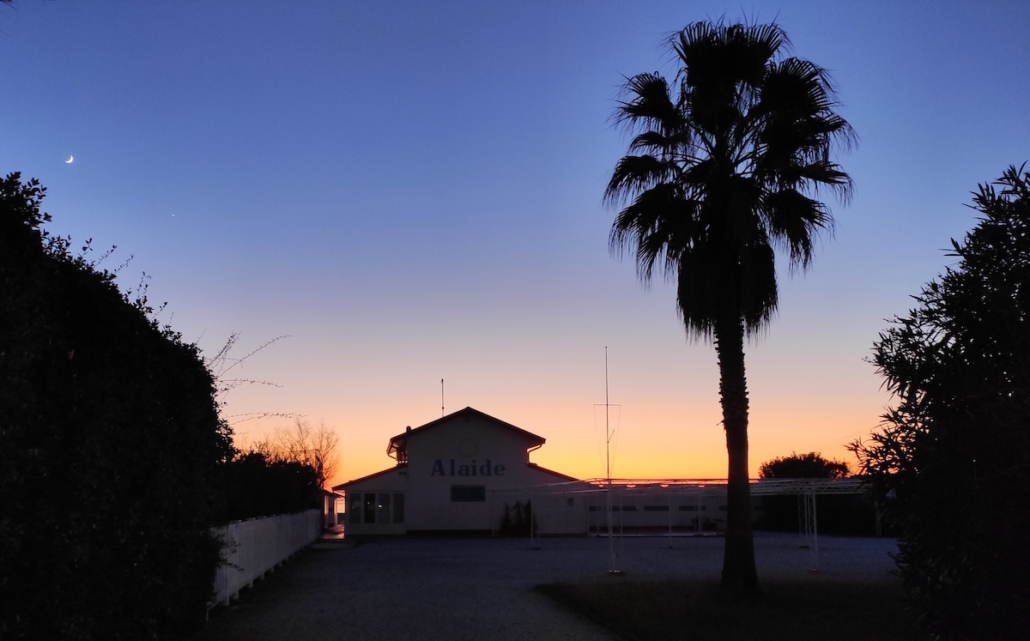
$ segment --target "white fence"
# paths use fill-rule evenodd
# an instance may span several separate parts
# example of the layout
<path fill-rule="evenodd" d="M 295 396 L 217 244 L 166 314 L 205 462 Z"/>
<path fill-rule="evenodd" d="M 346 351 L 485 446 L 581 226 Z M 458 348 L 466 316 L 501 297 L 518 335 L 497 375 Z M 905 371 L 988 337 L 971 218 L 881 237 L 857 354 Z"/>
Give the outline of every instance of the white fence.
<path fill-rule="evenodd" d="M 214 533 L 223 541 L 223 564 L 218 568 L 214 583 L 214 605 L 229 603 L 230 599 L 236 597 L 241 589 L 251 586 L 254 581 L 318 538 L 322 530 L 322 513 L 318 510 L 309 510 L 301 513 L 236 522 L 214 529 Z"/>

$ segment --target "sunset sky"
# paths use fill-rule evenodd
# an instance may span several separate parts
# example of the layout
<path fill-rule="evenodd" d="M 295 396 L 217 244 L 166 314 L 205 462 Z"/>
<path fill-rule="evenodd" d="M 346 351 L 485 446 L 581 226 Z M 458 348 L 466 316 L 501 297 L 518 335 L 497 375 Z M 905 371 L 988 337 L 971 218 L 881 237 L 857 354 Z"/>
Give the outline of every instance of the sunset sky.
<path fill-rule="evenodd" d="M 159 317 L 211 356 L 237 331 L 236 358 L 282 335 L 231 373 L 277 386 L 244 385 L 227 395 L 226 414 L 243 440 L 257 438 L 288 419 L 239 421 L 238 415 L 256 412 L 296 414 L 334 427 L 341 438 L 341 482 L 391 465 L 384 452 L 390 436 L 440 417 L 443 378 L 448 413 L 469 405 L 548 439 L 532 460 L 572 476 L 603 477 L 605 357 L 607 345 L 615 476 L 629 479 L 726 476 L 715 354 L 710 344 L 687 342 L 669 282 L 641 287 L 632 262 L 611 257 L 606 240 L 615 212 L 602 205 L 604 187 L 629 138 L 611 123 L 623 77 L 655 69 L 671 77 L 676 69 L 662 41 L 688 23 L 707 18 L 781 23 L 792 39 L 795 53 L 830 70 L 859 145 L 837 158 L 856 183 L 849 206 L 831 201 L 836 234 L 821 239 L 812 271 L 792 278 L 780 269 L 780 311 L 766 335 L 747 347 L 752 472 L 771 457 L 813 451 L 852 462 L 843 445 L 872 430 L 890 400 L 867 357 L 878 334 L 950 260 L 943 251 L 976 223 L 968 192 L 1030 158 L 1030 4 L 1022 0 L 987 2 L 635 2 L 229 1 L 101 2 L 21 0 L 0 10 L 0 172 L 19 171 L 46 184 L 52 232 L 117 250 L 100 265 L 118 269 L 121 286 L 133 289 L 146 274 L 151 302 L 168 302 Z"/>

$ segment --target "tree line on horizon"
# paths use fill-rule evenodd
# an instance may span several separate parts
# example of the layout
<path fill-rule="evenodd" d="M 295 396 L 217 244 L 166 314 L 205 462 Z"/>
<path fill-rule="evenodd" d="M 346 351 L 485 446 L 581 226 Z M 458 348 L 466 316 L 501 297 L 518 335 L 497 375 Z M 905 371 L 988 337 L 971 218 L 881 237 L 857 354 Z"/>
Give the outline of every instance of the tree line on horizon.
<path fill-rule="evenodd" d="M 817 531 L 822 534 L 849 536 L 881 536 L 884 532 L 877 500 L 866 493 L 818 495 L 814 496 L 817 515 Z M 816 451 L 774 458 L 761 464 L 759 471 L 759 479 L 812 479 L 839 480 L 853 477 L 850 466 L 844 461 L 826 458 Z M 760 497 L 755 525 L 758 530 L 786 532 L 803 532 L 805 527 L 803 510 L 798 495 L 773 495 Z"/>

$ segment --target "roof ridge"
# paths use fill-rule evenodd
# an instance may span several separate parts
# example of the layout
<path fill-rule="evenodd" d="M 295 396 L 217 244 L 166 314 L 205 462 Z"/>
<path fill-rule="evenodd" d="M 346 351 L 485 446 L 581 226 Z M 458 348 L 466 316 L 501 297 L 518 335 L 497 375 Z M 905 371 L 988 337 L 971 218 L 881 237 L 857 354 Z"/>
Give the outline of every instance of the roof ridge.
<path fill-rule="evenodd" d="M 534 441 L 537 447 L 541 446 L 547 442 L 545 438 L 467 405 L 467 407 L 434 420 L 415 428 L 408 427 L 404 432 L 390 438 L 387 450 L 387 455 L 392 455 L 393 452 L 405 449 L 407 438 L 413 433 L 427 430 L 454 419 L 463 414 L 475 414 L 497 425 L 529 437 L 530 440 Z"/>

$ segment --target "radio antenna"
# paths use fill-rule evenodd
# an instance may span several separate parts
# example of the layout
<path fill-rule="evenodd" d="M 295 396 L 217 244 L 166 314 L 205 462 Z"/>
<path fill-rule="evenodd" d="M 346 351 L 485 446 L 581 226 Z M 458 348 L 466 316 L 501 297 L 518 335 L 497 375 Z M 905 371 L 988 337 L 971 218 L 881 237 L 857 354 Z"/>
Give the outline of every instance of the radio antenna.
<path fill-rule="evenodd" d="M 444 380 L 445 379 L 441 378 L 441 409 L 442 417 L 445 416 L 444 390 Z"/>
<path fill-rule="evenodd" d="M 609 410 L 610 406 L 609 399 L 608 361 L 608 349 L 605 345 L 605 403 L 606 413 L 605 417 L 606 421 L 606 476 L 608 485 L 611 486 L 610 448 L 610 431 Z"/>
<path fill-rule="evenodd" d="M 609 554 L 609 576 L 621 576 L 625 574 L 622 570 L 616 569 L 613 537 L 612 500 L 611 492 L 612 484 L 610 454 L 610 447 L 611 437 L 609 417 L 610 413 L 608 367 L 608 349 L 605 345 L 605 411 L 606 433 L 606 489 L 608 532 Z M 620 536 L 622 533 L 620 528 Z"/>

